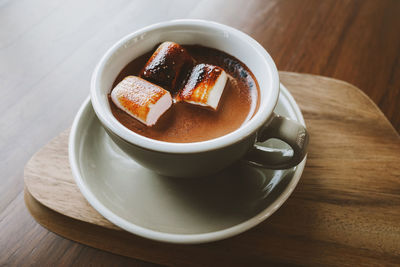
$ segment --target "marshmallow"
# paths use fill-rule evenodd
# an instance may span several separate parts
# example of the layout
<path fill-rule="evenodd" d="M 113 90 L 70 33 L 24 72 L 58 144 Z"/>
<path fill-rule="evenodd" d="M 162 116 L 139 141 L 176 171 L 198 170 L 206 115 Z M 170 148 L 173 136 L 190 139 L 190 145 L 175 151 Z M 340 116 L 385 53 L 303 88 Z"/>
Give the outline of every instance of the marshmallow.
<path fill-rule="evenodd" d="M 219 102 L 227 81 L 227 75 L 225 71 L 221 68 L 213 65 L 205 64 L 199 64 L 194 67 L 186 84 L 182 90 L 178 94 L 175 99 L 178 101 L 182 101 L 197 105 L 208 107 L 212 108 L 213 110 L 217 109 Z"/>
<path fill-rule="evenodd" d="M 168 110 L 172 104 L 172 98 L 170 93 L 164 89 L 141 78 L 134 76 L 127 76 L 111 91 L 111 98 L 114 104 L 134 118 L 149 126 L 154 125 L 164 112 Z"/>
<path fill-rule="evenodd" d="M 142 70 L 139 76 L 164 88 L 172 93 L 176 92 L 180 87 L 182 82 L 186 77 L 187 73 L 193 66 L 193 59 L 185 49 L 178 44 L 171 42 L 163 42 L 156 50 L 150 58 Z"/>

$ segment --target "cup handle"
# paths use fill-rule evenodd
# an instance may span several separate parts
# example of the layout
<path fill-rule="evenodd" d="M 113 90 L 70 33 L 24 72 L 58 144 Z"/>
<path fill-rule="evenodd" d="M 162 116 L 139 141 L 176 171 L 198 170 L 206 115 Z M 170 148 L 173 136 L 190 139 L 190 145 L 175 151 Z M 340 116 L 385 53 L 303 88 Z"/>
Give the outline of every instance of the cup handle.
<path fill-rule="evenodd" d="M 305 127 L 298 123 L 292 120 L 273 113 L 272 118 L 259 130 L 256 142 L 263 142 L 271 138 L 276 138 L 281 140 L 288 144 L 292 149 L 294 153 L 287 153 L 290 151 L 264 147 L 255 145 L 245 156 L 244 159 L 250 164 L 259 167 L 270 169 L 289 169 L 299 164 L 304 158 L 307 153 L 307 148 L 309 141 L 309 135 Z"/>

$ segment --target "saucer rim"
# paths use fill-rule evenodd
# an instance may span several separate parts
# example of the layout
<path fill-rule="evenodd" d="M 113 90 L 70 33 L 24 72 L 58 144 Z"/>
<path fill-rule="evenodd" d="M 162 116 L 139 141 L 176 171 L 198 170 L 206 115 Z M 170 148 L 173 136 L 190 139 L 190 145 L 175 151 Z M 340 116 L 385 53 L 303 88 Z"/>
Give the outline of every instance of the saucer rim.
<path fill-rule="evenodd" d="M 228 238 L 244 232 L 254 227 L 262 222 L 279 209 L 292 193 L 297 185 L 303 172 L 307 156 L 303 160 L 299 165 L 297 165 L 290 182 L 279 196 L 263 210 L 261 212 L 245 221 L 233 226 L 220 230 L 206 233 L 194 234 L 184 234 L 168 233 L 154 230 L 137 225 L 122 218 L 113 212 L 104 205 L 102 203 L 84 182 L 83 178 L 79 169 L 78 152 L 76 144 L 78 139 L 77 134 L 81 127 L 82 116 L 90 106 L 90 97 L 88 97 L 81 106 L 75 118 L 70 132 L 68 148 L 69 156 L 69 160 L 73 177 L 83 195 L 93 208 L 108 220 L 119 227 L 129 232 L 145 238 L 157 241 L 180 244 L 198 244 L 216 241 Z M 304 118 L 295 100 L 286 87 L 280 84 L 280 92 L 287 99 L 295 113 L 298 122 L 305 126 Z M 93 108 L 92 111 L 95 115 Z"/>

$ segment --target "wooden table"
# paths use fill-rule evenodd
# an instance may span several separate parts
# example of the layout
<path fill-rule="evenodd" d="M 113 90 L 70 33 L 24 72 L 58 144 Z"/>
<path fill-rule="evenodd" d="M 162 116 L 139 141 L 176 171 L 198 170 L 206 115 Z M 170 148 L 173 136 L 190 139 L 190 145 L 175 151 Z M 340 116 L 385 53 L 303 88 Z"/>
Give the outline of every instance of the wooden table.
<path fill-rule="evenodd" d="M 261 43 L 271 54 L 280 70 L 303 72 L 329 76 L 347 81 L 362 89 L 381 109 L 399 132 L 400 128 L 400 33 L 400 1 L 247 1 L 203 1 L 57 1 L 40 0 L 36 1 L 7 0 L 0 3 L 0 141 L 1 184 L 0 189 L 0 264 L 45 266 L 52 265 L 124 265 L 147 266 L 152 264 L 93 249 L 62 238 L 48 231 L 35 222 L 26 210 L 23 199 L 23 167 L 33 153 L 62 131 L 69 127 L 78 108 L 88 94 L 90 75 L 99 58 L 111 44 L 124 35 L 149 24 L 169 19 L 186 18 L 200 18 L 225 23 L 248 33 Z"/>

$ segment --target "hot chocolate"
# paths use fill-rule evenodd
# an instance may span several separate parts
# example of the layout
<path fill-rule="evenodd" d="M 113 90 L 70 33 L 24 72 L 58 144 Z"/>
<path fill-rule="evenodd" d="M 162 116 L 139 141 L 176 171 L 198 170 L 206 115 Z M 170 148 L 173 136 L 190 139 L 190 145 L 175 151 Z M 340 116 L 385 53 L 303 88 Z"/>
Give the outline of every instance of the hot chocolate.
<path fill-rule="evenodd" d="M 215 49 L 197 45 L 182 45 L 194 59 L 198 65 L 202 63 L 218 66 L 224 70 L 228 74 L 228 79 L 224 90 L 216 111 L 182 102 L 175 103 L 158 121 L 154 126 L 149 127 L 135 119 L 125 112 L 117 107 L 110 99 L 110 104 L 112 112 L 119 122 L 129 129 L 138 134 L 157 140 L 169 142 L 181 143 L 196 142 L 208 140 L 225 135 L 235 130 L 252 118 L 258 108 L 259 100 L 259 86 L 252 72 L 248 69 L 246 65 L 234 57 L 223 52 Z M 142 71 L 148 59 L 152 56 L 154 49 L 130 62 L 120 73 L 113 84 L 113 88 L 126 77 L 132 75 L 137 75 Z"/>

